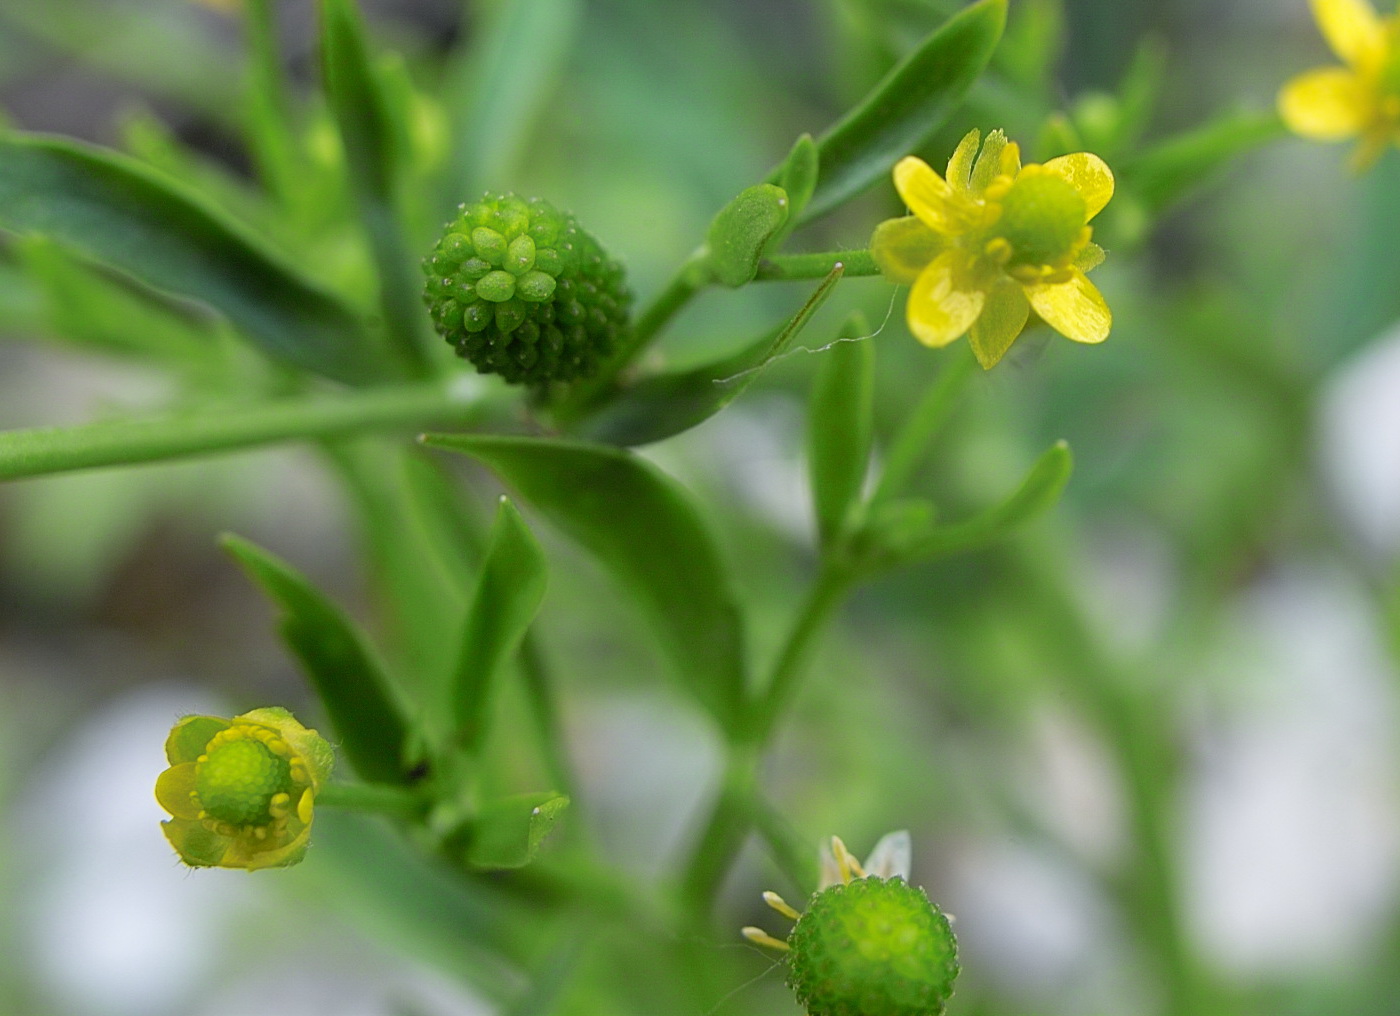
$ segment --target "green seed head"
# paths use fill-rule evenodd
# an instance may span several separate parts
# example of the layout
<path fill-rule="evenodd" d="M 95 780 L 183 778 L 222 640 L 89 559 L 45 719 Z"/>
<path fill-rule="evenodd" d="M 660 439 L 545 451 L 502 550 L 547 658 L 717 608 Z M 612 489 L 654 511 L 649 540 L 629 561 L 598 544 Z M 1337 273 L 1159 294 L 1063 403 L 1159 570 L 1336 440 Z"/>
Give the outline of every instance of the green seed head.
<path fill-rule="evenodd" d="M 1002 213 L 994 228 L 995 235 L 1005 238 L 1012 248 L 1011 265 L 1039 265 L 1055 263 L 1069 254 L 1086 222 L 1087 207 L 1083 198 L 1067 181 L 1053 174 L 1023 171 L 1002 200 Z"/>
<path fill-rule="evenodd" d="M 291 792 L 294 784 L 288 759 L 276 754 L 260 741 L 252 739 L 239 739 L 220 744 L 198 763 L 195 777 L 197 794 L 204 811 L 212 818 L 236 827 L 264 825 L 273 820 L 270 806 L 274 795 Z"/>
<path fill-rule="evenodd" d="M 832 886 L 813 897 L 789 937 L 789 984 L 811 1016 L 941 1016 L 950 997 L 958 970 L 955 939 L 946 917 L 930 902 L 923 891 L 898 878 L 867 877 Z"/>
<path fill-rule="evenodd" d="M 622 269 L 573 218 L 539 199 L 524 200 L 513 195 L 487 195 L 480 201 L 459 206 L 459 213 L 423 264 L 427 277 L 426 302 L 437 331 L 482 373 L 498 373 L 509 382 L 541 387 L 553 381 L 566 382 L 593 373 L 614 349 L 627 325 L 631 300 Z"/>

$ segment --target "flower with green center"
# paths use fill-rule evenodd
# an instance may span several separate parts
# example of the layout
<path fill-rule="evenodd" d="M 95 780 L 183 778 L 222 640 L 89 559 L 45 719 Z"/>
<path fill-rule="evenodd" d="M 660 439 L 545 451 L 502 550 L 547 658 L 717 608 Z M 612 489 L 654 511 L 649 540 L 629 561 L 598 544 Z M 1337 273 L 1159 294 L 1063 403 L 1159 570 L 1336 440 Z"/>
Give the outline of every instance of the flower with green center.
<path fill-rule="evenodd" d="M 1306 138 L 1323 141 L 1361 139 L 1352 157 L 1353 167 L 1359 170 L 1371 166 L 1390 143 L 1400 144 L 1400 13 L 1383 19 L 1365 0 L 1311 0 L 1314 15 L 1325 39 L 1344 65 L 1313 69 L 1294 78 L 1281 89 L 1278 100 L 1279 112 L 1290 130 Z"/>
<path fill-rule="evenodd" d="M 265 868 L 293 865 L 303 858 L 309 841 L 315 796 L 329 776 L 333 761 L 331 745 L 314 730 L 303 727 L 286 709 L 271 707 L 252 711 L 230 719 L 192 715 L 178 721 L 166 742 L 166 753 L 171 766 L 159 775 L 155 790 L 157 800 L 173 817 L 161 825 L 183 862 L 194 867 Z"/>
<path fill-rule="evenodd" d="M 948 164 L 946 180 L 919 158 L 904 158 L 894 167 L 894 184 L 913 215 L 880 223 L 871 240 L 872 255 L 886 277 L 912 286 L 907 306 L 907 321 L 913 335 L 929 347 L 943 347 L 967 333 L 978 362 L 988 370 L 1000 360 L 1025 327 L 1032 310 L 1056 331 L 1077 342 L 1098 343 L 1108 336 L 1112 317 L 1102 295 L 1085 274 L 1103 261 L 1105 252 L 1091 241 L 1090 221 L 1107 203 L 1115 190 L 1112 173 L 1098 156 L 1081 152 L 1022 167 L 1018 147 L 999 130 L 991 132 L 979 149 L 980 132 L 973 130 L 962 139 Z"/>
<path fill-rule="evenodd" d="M 911 847 L 907 831 L 884 836 L 863 867 L 851 856 L 840 839 L 833 836 L 830 853 L 824 853 L 822 887 L 808 902 L 805 912 L 798 912 L 773 892 L 763 894 L 767 905 L 797 923 L 785 941 L 754 927 L 743 928 L 745 938 L 786 954 L 789 984 L 810 1016 L 940 1016 L 944 1011 L 959 970 L 955 941 L 947 916 L 929 901 L 923 890 L 907 883 Z"/>

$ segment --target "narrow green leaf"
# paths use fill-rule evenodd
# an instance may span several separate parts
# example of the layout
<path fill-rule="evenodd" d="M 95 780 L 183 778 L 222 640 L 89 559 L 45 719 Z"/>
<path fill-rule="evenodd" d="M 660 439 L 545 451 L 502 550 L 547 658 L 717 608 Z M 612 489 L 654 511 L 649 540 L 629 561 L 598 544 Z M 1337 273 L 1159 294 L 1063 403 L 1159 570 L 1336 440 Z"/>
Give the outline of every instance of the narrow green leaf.
<path fill-rule="evenodd" d="M 513 658 L 541 604 L 547 584 L 547 565 L 542 551 L 514 506 L 502 498 L 463 628 L 457 664 L 450 687 L 449 716 L 453 717 L 455 741 L 471 754 L 479 750 L 488 727 L 491 708 L 503 668 Z"/>
<path fill-rule="evenodd" d="M 810 134 L 804 133 L 797 139 L 778 173 L 778 184 L 786 193 L 789 199 L 788 228 L 798 221 L 815 191 L 818 183 L 820 170 L 820 155 L 816 144 Z"/>
<path fill-rule="evenodd" d="M 744 630 L 731 582 L 714 541 L 687 490 L 648 462 L 625 451 L 575 442 L 528 438 L 442 434 L 426 436 L 426 444 L 474 456 L 490 467 L 557 526 L 591 552 L 639 601 L 687 689 L 727 728 L 735 725 L 744 685 Z"/>
<path fill-rule="evenodd" d="M 824 353 L 813 387 L 808 422 L 808 444 L 812 495 L 821 546 L 830 547 L 844 534 L 849 516 L 858 499 L 868 470 L 873 434 L 873 389 L 874 343 L 862 339 L 870 334 L 869 324 L 862 312 L 854 311 L 843 326 L 838 338 L 858 341 L 838 341 Z"/>
<path fill-rule="evenodd" d="M 1141 204 L 1148 215 L 1154 218 L 1238 157 L 1284 135 L 1285 129 L 1277 114 L 1252 112 L 1227 114 L 1205 125 L 1159 143 L 1138 157 L 1123 163 L 1119 169 L 1123 187 Z"/>
<path fill-rule="evenodd" d="M 482 808 L 473 825 L 472 837 L 467 852 L 467 861 L 478 868 L 491 869 L 509 869 L 523 867 L 533 860 L 547 836 L 570 803 L 570 798 L 553 792 L 540 792 L 505 797 L 489 802 Z"/>
<path fill-rule="evenodd" d="M 760 184 L 746 189 L 729 202 L 715 217 L 708 230 L 706 264 L 716 281 L 731 288 L 738 288 L 753 280 L 757 274 L 759 261 L 770 241 L 788 219 L 788 196 L 782 188 L 771 184 Z"/>
<path fill-rule="evenodd" d="M 652 443 L 688 430 L 710 418 L 741 395 L 773 360 L 782 355 L 826 300 L 845 270 L 838 263 L 787 323 L 728 357 L 685 371 L 660 374 L 641 378 L 581 424 L 578 431 L 598 441 L 632 447 Z"/>
<path fill-rule="evenodd" d="M 395 124 L 388 99 L 374 69 L 363 24 L 354 0 L 322 0 L 322 65 L 326 98 L 341 137 L 351 184 L 378 272 L 381 304 L 387 328 L 404 363 L 417 373 L 425 373 L 429 353 L 425 314 L 421 305 L 421 278 L 407 244 L 399 212 L 397 196 L 400 163 L 407 155 L 399 151 L 400 130 Z"/>
<path fill-rule="evenodd" d="M 456 114 L 453 126 L 453 148 L 445 181 L 444 211 L 471 194 L 490 188 L 510 186 L 513 171 L 551 94 L 576 33 L 583 0 L 505 0 L 476 37 L 476 44 L 466 53 L 467 60 L 450 74 L 444 98 L 445 107 Z"/>
<path fill-rule="evenodd" d="M 964 522 L 932 526 L 922 535 L 910 538 L 904 546 L 894 548 L 895 563 L 906 563 L 978 549 L 1002 539 L 1047 510 L 1057 502 L 1071 474 L 1073 463 L 1069 446 L 1061 440 L 1041 455 L 1017 490 L 1002 503 Z"/>
<path fill-rule="evenodd" d="M 816 190 L 804 211 L 803 220 L 814 218 L 846 202 L 885 176 L 898 159 L 916 149 L 944 125 L 986 65 L 1001 36 L 1006 18 L 1006 0 L 979 0 L 947 21 L 896 67 L 852 110 L 817 140 L 821 174 Z"/>
<path fill-rule="evenodd" d="M 406 783 L 404 762 L 407 726 L 388 679 L 353 622 L 301 574 L 276 556 L 237 536 L 226 534 L 220 543 L 283 611 L 279 630 L 318 693 L 345 755 L 364 780 L 383 783 Z"/>
<path fill-rule="evenodd" d="M 314 285 L 243 229 L 204 202 L 198 195 L 118 154 L 66 140 L 7 133 L 0 141 L 0 229 L 18 233 L 40 232 L 84 256 L 123 271 L 152 288 L 198 300 L 220 311 L 249 339 L 266 352 L 305 369 L 354 385 L 378 381 L 393 372 L 354 312 L 332 295 Z"/>

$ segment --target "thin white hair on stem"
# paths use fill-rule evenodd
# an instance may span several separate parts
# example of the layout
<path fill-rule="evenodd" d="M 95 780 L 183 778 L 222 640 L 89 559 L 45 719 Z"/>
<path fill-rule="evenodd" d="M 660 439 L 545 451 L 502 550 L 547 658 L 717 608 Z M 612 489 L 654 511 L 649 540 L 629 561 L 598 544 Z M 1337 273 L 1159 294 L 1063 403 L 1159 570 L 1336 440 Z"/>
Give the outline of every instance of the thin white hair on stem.
<path fill-rule="evenodd" d="M 769 966 L 757 975 L 734 988 L 717 1001 L 713 1007 L 703 1013 L 702 1016 L 715 1016 L 730 1000 L 767 977 L 782 964 L 782 960 L 773 960 Z M 749 948 L 761 955 L 769 955 L 747 946 L 737 946 L 741 948 Z"/>

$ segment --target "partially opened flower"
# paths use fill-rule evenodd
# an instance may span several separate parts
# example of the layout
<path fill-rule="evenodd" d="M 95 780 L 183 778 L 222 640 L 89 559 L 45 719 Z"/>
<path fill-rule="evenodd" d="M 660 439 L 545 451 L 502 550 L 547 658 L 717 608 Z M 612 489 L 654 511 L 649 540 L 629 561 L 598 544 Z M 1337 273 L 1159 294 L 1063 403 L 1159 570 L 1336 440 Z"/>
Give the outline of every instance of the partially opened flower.
<path fill-rule="evenodd" d="M 1084 274 L 1104 261 L 1104 251 L 1091 241 L 1090 220 L 1109 202 L 1114 190 L 1113 174 L 1099 157 L 1081 152 L 1022 167 L 1018 147 L 999 130 L 991 132 L 979 150 L 979 131 L 973 130 L 962 139 L 948 164 L 946 180 L 919 158 L 905 157 L 894 168 L 895 187 L 914 215 L 884 222 L 874 231 L 871 250 L 884 275 L 896 282 L 913 284 L 906 309 L 909 329 L 924 344 L 939 348 L 970 332 L 972 349 L 985 369 L 998 363 L 1025 326 L 1032 310 L 1056 331 L 1077 342 L 1098 343 L 1108 336 L 1112 316 L 1101 294 Z"/>
<path fill-rule="evenodd" d="M 334 756 L 330 744 L 314 730 L 303 727 L 286 709 L 271 707 L 251 711 L 231 719 L 192 715 L 178 721 L 166 742 L 166 755 L 172 765 L 159 776 L 155 790 L 158 802 L 173 816 L 161 826 L 183 862 L 191 866 L 255 869 L 293 865 L 303 858 L 309 841 L 315 796 L 330 774 Z"/>
<path fill-rule="evenodd" d="M 1351 160 L 1358 170 L 1370 166 L 1390 143 L 1400 143 L 1400 15 L 1383 18 L 1364 0 L 1311 0 L 1314 16 L 1326 40 L 1344 65 L 1319 68 L 1303 73 L 1287 83 L 1279 94 L 1279 111 L 1288 127 L 1299 135 L 1319 141 L 1338 141 L 1359 138 L 1360 142 Z"/>
<path fill-rule="evenodd" d="M 910 842 L 907 831 L 889 834 L 880 841 L 863 867 L 851 856 L 840 839 L 833 836 L 830 851 L 823 851 L 821 887 L 801 913 L 770 891 L 763 895 L 769 906 L 797 923 L 785 941 L 752 926 L 742 929 L 746 939 L 785 953 L 789 968 L 788 983 L 811 1016 L 941 1016 L 959 970 L 954 937 L 947 917 L 929 901 L 922 889 L 909 885 Z"/>

